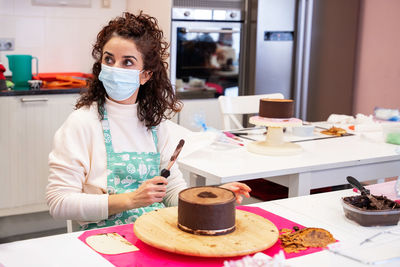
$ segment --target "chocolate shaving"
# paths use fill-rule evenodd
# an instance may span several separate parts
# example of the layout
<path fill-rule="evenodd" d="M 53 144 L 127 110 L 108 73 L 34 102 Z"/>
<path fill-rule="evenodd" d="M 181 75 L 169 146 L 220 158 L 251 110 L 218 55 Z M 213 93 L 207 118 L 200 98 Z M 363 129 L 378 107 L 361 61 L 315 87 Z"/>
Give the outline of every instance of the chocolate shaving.
<path fill-rule="evenodd" d="M 331 129 L 321 131 L 322 134 L 338 136 L 341 136 L 347 133 L 346 130 L 338 127 L 334 127 L 334 126 L 330 128 Z"/>
<path fill-rule="evenodd" d="M 358 195 L 356 196 L 346 197 L 342 199 L 347 203 L 357 208 L 364 210 L 385 210 L 400 209 L 400 205 L 394 201 L 389 199 L 385 196 L 369 195 L 372 197 L 371 198 L 366 195 Z"/>
<path fill-rule="evenodd" d="M 297 252 L 304 250 L 310 247 L 325 247 L 329 244 L 336 242 L 336 240 L 331 233 L 324 229 L 318 228 L 305 228 L 295 232 L 285 233 L 281 234 L 279 238 L 281 242 L 281 245 L 286 253 Z"/>

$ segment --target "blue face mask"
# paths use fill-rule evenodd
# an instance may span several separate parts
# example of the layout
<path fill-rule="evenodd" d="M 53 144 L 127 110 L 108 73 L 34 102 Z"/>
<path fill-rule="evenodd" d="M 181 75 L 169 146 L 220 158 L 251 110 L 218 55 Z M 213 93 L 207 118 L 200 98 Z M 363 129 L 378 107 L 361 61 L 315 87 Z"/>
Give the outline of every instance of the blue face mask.
<path fill-rule="evenodd" d="M 101 67 L 102 67 L 101 71 L 99 75 L 99 79 L 103 84 L 109 97 L 113 99 L 118 101 L 122 101 L 127 99 L 133 95 L 140 86 L 140 80 L 139 75 L 141 71 L 137 70 L 112 67 L 102 64 Z"/>

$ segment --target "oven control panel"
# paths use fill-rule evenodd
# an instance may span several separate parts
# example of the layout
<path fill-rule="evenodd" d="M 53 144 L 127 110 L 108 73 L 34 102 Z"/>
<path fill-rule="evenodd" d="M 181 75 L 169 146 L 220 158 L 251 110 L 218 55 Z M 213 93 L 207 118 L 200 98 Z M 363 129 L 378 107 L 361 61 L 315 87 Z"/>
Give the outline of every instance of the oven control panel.
<path fill-rule="evenodd" d="M 172 20 L 205 20 L 212 21 L 210 20 L 221 21 L 241 21 L 242 17 L 242 11 L 238 9 L 233 9 L 229 10 L 223 9 L 210 9 L 188 8 L 172 8 Z"/>

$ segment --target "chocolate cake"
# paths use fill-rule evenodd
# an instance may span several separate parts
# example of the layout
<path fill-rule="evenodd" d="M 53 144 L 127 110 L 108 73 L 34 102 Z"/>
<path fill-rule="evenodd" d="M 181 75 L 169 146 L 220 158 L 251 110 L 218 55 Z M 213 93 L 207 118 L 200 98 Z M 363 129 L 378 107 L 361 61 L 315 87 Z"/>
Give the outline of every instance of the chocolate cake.
<path fill-rule="evenodd" d="M 294 104 L 293 100 L 289 99 L 273 99 L 263 98 L 265 99 L 260 99 L 259 114 L 260 117 L 273 118 L 289 118 L 293 117 L 294 113 Z"/>
<path fill-rule="evenodd" d="M 235 230 L 235 202 L 236 198 L 234 193 L 230 190 L 219 187 L 207 186 L 202 187 L 196 187 L 185 189 L 179 193 L 178 212 L 178 227 L 183 231 L 198 235 L 222 235 L 230 233 Z"/>

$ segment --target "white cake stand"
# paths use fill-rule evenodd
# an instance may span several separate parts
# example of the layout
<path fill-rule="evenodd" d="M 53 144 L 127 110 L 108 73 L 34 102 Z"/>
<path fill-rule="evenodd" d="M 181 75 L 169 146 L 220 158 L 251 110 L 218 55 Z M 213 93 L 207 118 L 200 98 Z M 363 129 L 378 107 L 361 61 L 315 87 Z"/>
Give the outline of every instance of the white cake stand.
<path fill-rule="evenodd" d="M 296 118 L 282 119 L 267 118 L 258 116 L 254 116 L 249 119 L 249 123 L 259 126 L 267 126 L 268 128 L 266 137 L 266 141 L 258 141 L 252 142 L 247 145 L 247 150 L 254 153 L 266 155 L 294 155 L 302 152 L 302 148 L 300 145 L 288 142 L 284 142 L 283 137 L 283 127 L 294 127 L 302 125 L 302 120 Z"/>

